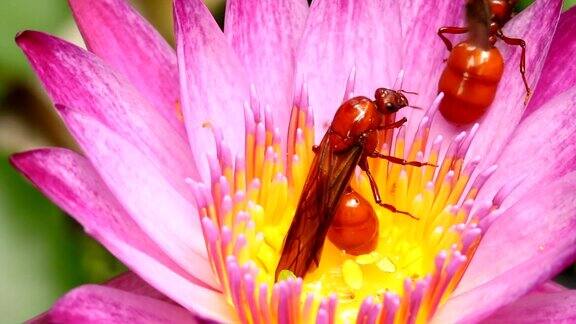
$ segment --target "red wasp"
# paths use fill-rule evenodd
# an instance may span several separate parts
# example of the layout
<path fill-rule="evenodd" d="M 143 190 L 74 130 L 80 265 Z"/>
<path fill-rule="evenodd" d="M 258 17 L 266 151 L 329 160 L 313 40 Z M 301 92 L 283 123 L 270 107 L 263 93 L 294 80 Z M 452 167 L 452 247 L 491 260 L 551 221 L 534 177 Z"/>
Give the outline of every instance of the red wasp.
<path fill-rule="evenodd" d="M 323 245 L 331 225 L 334 225 L 329 235 L 332 242 L 340 248 L 352 254 L 366 253 L 375 248 L 377 238 L 378 224 L 374 211 L 367 201 L 349 187 L 349 183 L 356 166 L 360 167 L 366 174 L 370 183 L 375 202 L 386 209 L 413 217 L 409 213 L 398 210 L 392 205 L 383 202 L 374 178 L 369 168 L 368 158 L 378 158 L 405 165 L 420 166 L 431 164 L 414 161 L 408 161 L 395 157 L 382 154 L 377 151 L 379 131 L 400 127 L 406 122 L 406 118 L 388 124 L 384 123 L 386 116 L 393 114 L 402 108 L 408 106 L 408 100 L 401 91 L 380 88 L 375 91 L 375 100 L 360 96 L 345 101 L 338 109 L 330 126 L 319 145 L 314 147 L 315 156 L 310 169 L 292 222 L 284 243 L 283 249 L 275 274 L 276 280 L 281 270 L 288 270 L 297 276 L 302 277 L 308 272 L 313 263 L 318 266 Z"/>
<path fill-rule="evenodd" d="M 466 6 L 467 27 L 443 27 L 438 30 L 438 34 L 450 52 L 446 67 L 441 76 L 438 87 L 438 92 L 444 92 L 445 96 L 440 104 L 439 110 L 448 121 L 459 124 L 464 124 L 473 122 L 480 118 L 493 101 L 495 96 L 497 87 L 503 73 L 504 63 L 501 53 L 494 45 L 499 38 L 507 44 L 521 47 L 520 71 L 526 90 L 525 104 L 531 93 L 525 74 L 526 45 L 524 40 L 505 36 L 502 31 L 503 26 L 512 18 L 512 10 L 517 1 L 493 0 L 468 0 Z M 445 34 L 462 34 L 468 33 L 467 39 L 453 47 L 451 42 L 446 38 Z"/>

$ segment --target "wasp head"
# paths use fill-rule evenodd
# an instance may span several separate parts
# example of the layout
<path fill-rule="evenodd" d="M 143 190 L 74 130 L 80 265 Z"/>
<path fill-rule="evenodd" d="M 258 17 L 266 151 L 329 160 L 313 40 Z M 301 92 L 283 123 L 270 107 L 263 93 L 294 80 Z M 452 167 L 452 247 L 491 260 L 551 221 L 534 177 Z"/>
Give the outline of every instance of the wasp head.
<path fill-rule="evenodd" d="M 406 97 L 401 92 L 389 89 L 383 88 L 378 88 L 375 93 L 375 103 L 379 112 L 385 114 L 394 113 L 403 108 L 409 105 Z"/>

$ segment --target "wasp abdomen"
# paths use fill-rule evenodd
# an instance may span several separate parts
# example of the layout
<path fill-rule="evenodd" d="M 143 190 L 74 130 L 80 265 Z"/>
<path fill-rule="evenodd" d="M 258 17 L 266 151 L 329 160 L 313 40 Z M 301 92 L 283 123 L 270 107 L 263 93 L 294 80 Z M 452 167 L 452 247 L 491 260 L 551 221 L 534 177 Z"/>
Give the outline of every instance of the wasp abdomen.
<path fill-rule="evenodd" d="M 504 65 L 502 56 L 497 48 L 484 49 L 466 42 L 464 42 L 455 46 L 451 52 L 445 69 L 439 81 L 439 90 L 445 93 L 439 108 L 442 114 L 447 120 L 457 123 L 469 123 L 478 119 L 493 102 L 499 82 L 502 76 Z"/>
<path fill-rule="evenodd" d="M 348 190 L 342 197 L 337 208 L 334 218 L 328 231 L 328 238 L 335 246 L 349 254 L 355 255 L 366 254 L 371 252 L 376 248 L 378 240 L 378 219 L 370 203 L 360 195 L 352 190 Z"/>

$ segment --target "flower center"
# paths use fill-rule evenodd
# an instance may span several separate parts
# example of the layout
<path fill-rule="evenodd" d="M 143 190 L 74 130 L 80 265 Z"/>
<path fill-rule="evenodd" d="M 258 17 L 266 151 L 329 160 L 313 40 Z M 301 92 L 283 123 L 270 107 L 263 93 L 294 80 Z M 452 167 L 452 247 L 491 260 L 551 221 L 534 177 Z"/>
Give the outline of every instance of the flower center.
<path fill-rule="evenodd" d="M 418 219 L 386 210 L 374 202 L 369 181 L 363 172 L 356 172 L 350 186 L 371 204 L 378 220 L 377 246 L 370 252 L 359 255 L 347 254 L 326 238 L 318 267 L 312 270 L 303 278 L 296 278 L 288 271 L 281 271 L 279 281 L 275 283 L 275 272 L 282 250 L 284 239 L 292 221 L 310 165 L 313 159 L 314 123 L 311 110 L 308 106 L 305 86 L 294 103 L 288 138 L 288 161 L 284 161 L 280 132 L 273 127 L 271 113 L 255 104 L 245 104 L 246 141 L 245 156 L 233 159 L 229 149 L 216 130 L 217 156 L 209 159 L 212 182 L 210 186 L 193 183 L 211 262 L 229 300 L 235 307 L 242 322 L 250 323 L 327 321 L 332 322 L 374 321 L 379 318 L 383 323 L 406 322 L 425 322 L 457 284 L 481 237 L 479 222 L 493 206 L 483 206 L 471 214 L 477 192 L 496 167 L 489 168 L 473 178 L 479 159 L 464 163 L 464 157 L 479 125 L 454 137 L 446 152 L 441 152 L 443 137 L 428 140 L 431 120 L 436 111 L 440 97 L 431 106 L 421 121 L 414 140 L 407 142 L 405 128 L 380 135 L 380 152 L 409 160 L 432 163 L 438 167 L 419 167 L 396 164 L 384 160 L 372 159 L 370 165 L 384 202 L 413 215 Z"/>

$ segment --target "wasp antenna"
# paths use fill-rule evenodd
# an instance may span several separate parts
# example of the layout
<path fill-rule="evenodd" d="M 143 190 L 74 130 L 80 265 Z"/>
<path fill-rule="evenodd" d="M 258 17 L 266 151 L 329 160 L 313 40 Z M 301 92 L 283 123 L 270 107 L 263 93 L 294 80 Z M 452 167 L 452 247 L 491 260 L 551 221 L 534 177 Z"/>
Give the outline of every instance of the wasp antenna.
<path fill-rule="evenodd" d="M 395 81 L 392 89 L 402 88 L 403 84 L 404 74 L 404 70 L 400 70 Z"/>
<path fill-rule="evenodd" d="M 400 90 L 399 91 L 399 92 L 407 94 L 418 95 L 418 93 L 417 92 L 407 91 L 402 89 Z"/>

